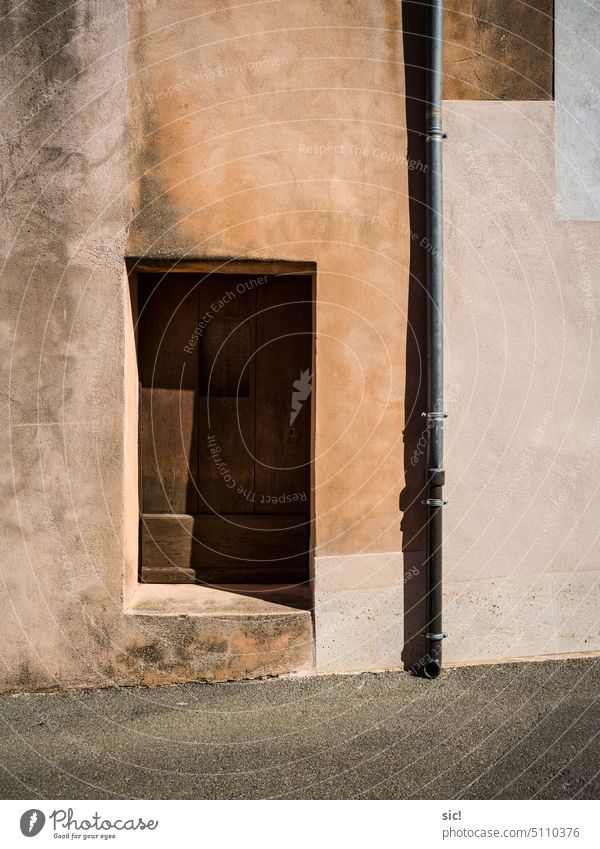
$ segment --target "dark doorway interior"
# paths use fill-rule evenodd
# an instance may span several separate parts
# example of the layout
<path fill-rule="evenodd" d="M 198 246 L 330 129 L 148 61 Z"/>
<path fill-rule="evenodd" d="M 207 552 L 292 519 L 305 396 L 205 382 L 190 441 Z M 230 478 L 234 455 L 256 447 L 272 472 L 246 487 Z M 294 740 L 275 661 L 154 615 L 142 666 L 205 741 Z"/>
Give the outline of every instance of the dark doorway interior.
<path fill-rule="evenodd" d="M 138 273 L 138 364 L 140 379 L 140 526 L 141 580 L 151 583 L 201 583 L 211 585 L 301 584 L 309 580 L 312 353 L 312 279 L 311 275 L 203 274 L 179 273 Z"/>

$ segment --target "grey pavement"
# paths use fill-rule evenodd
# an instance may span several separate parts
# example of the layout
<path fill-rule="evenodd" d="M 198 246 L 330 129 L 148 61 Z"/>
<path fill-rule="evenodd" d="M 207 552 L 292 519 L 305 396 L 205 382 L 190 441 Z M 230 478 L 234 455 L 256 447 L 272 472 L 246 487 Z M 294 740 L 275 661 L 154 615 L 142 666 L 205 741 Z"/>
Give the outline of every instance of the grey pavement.
<path fill-rule="evenodd" d="M 12 798 L 306 798 L 598 798 L 598 753 L 600 657 L 450 669 L 435 681 L 423 681 L 404 672 L 281 679 L 212 685 L 201 683 L 160 687 L 109 689 L 0 697 L 1 798 Z"/>

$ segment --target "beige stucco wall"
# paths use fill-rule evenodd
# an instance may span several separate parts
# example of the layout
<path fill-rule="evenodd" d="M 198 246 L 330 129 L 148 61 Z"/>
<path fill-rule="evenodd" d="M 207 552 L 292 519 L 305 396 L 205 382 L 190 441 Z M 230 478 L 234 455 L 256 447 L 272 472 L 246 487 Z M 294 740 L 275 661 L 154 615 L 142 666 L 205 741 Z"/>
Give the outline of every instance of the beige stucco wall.
<path fill-rule="evenodd" d="M 557 220 L 554 201 L 554 103 L 545 102 L 448 101 L 445 105 L 445 141 L 446 406 L 450 414 L 446 427 L 447 506 L 445 510 L 444 585 L 445 659 L 460 663 L 600 650 L 600 534 L 597 515 L 600 415 L 599 336 L 600 224 Z M 409 615 L 422 609 L 422 585 L 406 566 L 403 586 L 393 587 L 394 556 L 325 558 L 317 571 L 318 660 L 322 669 L 359 668 L 366 662 L 385 667 L 416 656 L 412 650 L 401 653 L 403 627 L 398 609 Z"/>
<path fill-rule="evenodd" d="M 123 364 L 124 312 L 123 257 L 126 216 L 126 20 L 117 3 L 108 3 L 101 14 L 91 2 L 55 8 L 53 19 L 41 5 L 35 15 L 30 8 L 13 3 L 2 29 L 2 155 L 5 194 L 0 214 L 2 309 L 2 468 L 1 625 L 2 687 L 22 689 L 78 683 L 103 683 L 111 680 L 113 658 L 122 650 L 123 586 Z"/>
<path fill-rule="evenodd" d="M 4 543 L 0 552 L 4 617 L 0 630 L 3 689 L 236 676 L 286 668 L 282 633 L 296 628 L 297 642 L 308 638 L 300 625 L 269 618 L 262 643 L 236 631 L 252 659 L 247 665 L 228 654 L 234 626 L 226 618 L 179 617 L 176 594 L 164 615 L 131 614 L 136 552 L 135 385 L 124 256 L 241 256 L 312 261 L 317 263 L 315 486 L 316 530 L 315 605 L 318 670 L 398 667 L 418 654 L 422 595 L 420 507 L 407 516 L 423 460 L 410 461 L 422 429 L 418 405 L 407 420 L 421 377 L 417 346 L 424 326 L 415 259 L 407 187 L 422 175 L 418 161 L 408 171 L 402 36 L 397 2 L 233 5 L 133 2 L 126 22 L 121 3 L 111 2 L 57 5 L 64 11 L 50 23 L 13 11 L 8 39 L 13 56 L 0 67 L 8 104 L 1 133 L 8 180 L 0 230 L 3 267 L 2 356 Z M 600 649 L 597 615 L 598 542 L 594 516 L 600 413 L 597 381 L 596 282 L 599 273 L 599 225 L 554 220 L 552 103 L 488 103 L 447 103 L 446 190 L 448 405 L 447 448 L 446 657 L 458 661 Z"/>
<path fill-rule="evenodd" d="M 445 192 L 447 303 L 447 403 L 450 415 L 447 437 L 448 495 L 446 549 L 447 623 L 454 639 L 447 643 L 447 657 L 459 660 L 600 649 L 600 542 L 597 509 L 600 432 L 599 318 L 600 314 L 600 224 L 556 220 L 554 203 L 554 104 L 550 102 L 448 102 L 445 111 L 449 141 L 446 149 Z"/>
<path fill-rule="evenodd" d="M 312 639 L 310 621 L 290 610 L 280 615 L 272 606 L 246 603 L 241 616 L 234 599 L 208 600 L 206 615 L 199 615 L 193 598 L 154 599 L 151 590 L 134 598 L 137 564 L 136 383 L 128 286 L 124 263 L 130 189 L 127 76 L 129 34 L 126 10 L 121 2 L 59 3 L 42 5 L 35 16 L 30 7 L 15 3 L 3 23 L 0 72 L 4 101 L 0 140 L 4 182 L 0 221 L 2 364 L 2 501 L 0 563 L 0 658 L 0 689 L 17 690 L 252 676 L 304 668 Z"/>

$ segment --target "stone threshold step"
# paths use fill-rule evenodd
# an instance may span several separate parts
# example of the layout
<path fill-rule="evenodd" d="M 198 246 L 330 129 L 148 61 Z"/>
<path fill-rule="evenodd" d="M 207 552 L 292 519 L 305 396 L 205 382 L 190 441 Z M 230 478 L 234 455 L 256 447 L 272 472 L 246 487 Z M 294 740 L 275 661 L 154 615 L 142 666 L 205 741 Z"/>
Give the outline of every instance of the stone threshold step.
<path fill-rule="evenodd" d="M 310 618 L 310 587 L 306 585 L 250 584 L 207 586 L 188 584 L 140 584 L 136 588 L 133 596 L 126 608 L 126 613 L 131 615 L 175 617 L 180 616 L 245 617 L 305 616 Z"/>

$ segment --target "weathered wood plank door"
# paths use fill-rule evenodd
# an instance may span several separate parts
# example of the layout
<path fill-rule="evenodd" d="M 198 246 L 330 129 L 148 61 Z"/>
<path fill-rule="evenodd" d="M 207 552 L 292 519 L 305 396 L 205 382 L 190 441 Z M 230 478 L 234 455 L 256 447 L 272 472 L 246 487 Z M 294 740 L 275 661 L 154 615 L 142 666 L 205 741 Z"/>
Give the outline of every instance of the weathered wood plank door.
<path fill-rule="evenodd" d="M 214 584 L 297 583 L 308 580 L 310 495 L 312 352 L 312 279 L 308 276 L 153 274 L 139 274 L 138 360 L 141 387 L 140 410 L 140 448 L 141 576 L 145 582 L 200 582 Z"/>

